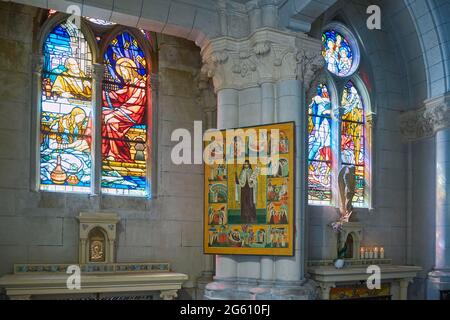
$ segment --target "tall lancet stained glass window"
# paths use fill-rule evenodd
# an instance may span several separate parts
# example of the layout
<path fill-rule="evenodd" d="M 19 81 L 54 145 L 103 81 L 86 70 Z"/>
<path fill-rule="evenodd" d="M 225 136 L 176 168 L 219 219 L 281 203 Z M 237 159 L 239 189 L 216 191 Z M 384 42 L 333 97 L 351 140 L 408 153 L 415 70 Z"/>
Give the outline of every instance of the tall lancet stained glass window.
<path fill-rule="evenodd" d="M 345 86 L 343 93 L 341 104 L 341 161 L 343 166 L 355 166 L 356 178 L 356 192 L 353 201 L 353 205 L 358 206 L 364 206 L 365 202 L 364 198 L 366 182 L 365 177 L 365 118 L 363 102 L 359 93 L 351 80 Z"/>
<path fill-rule="evenodd" d="M 331 132 L 331 102 L 327 86 L 321 83 L 317 88 L 317 93 L 313 98 L 309 108 L 308 126 L 309 138 L 308 162 L 309 169 L 308 180 L 309 184 L 308 191 L 308 195 L 309 203 L 314 204 L 331 204 L 331 187 L 332 165 Z"/>
<path fill-rule="evenodd" d="M 151 113 L 150 88 L 148 84 L 148 72 L 149 68 L 145 55 L 136 38 L 128 32 L 124 32 L 115 37 L 106 50 L 104 57 L 106 69 L 103 85 L 102 138 L 102 192 L 111 194 L 141 196 L 146 196 L 150 194 L 148 179 L 148 173 L 147 162 L 150 144 L 147 133 L 151 126 L 150 117 L 146 116 Z"/>
<path fill-rule="evenodd" d="M 83 35 L 77 27 L 69 22 L 65 22 L 55 27 L 48 35 L 43 45 L 44 67 L 43 65 L 42 79 L 40 125 L 40 189 L 48 191 L 90 192 L 91 178 L 91 131 L 92 116 L 91 93 L 92 83 L 91 79 L 92 61 L 92 54 L 88 44 Z"/>
<path fill-rule="evenodd" d="M 345 76 L 349 74 L 352 68 L 353 62 L 353 51 L 347 39 L 340 33 L 335 30 L 328 30 L 323 33 L 322 38 L 323 47 L 322 48 L 322 54 L 325 60 L 327 70 L 332 73 L 339 76 Z"/>

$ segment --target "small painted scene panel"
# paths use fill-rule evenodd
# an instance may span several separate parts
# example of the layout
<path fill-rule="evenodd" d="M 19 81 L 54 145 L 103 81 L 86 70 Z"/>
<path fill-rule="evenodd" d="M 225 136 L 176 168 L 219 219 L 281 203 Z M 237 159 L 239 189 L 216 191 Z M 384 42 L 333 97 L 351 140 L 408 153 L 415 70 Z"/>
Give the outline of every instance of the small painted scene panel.
<path fill-rule="evenodd" d="M 250 224 L 252 225 L 238 225 L 212 226 L 207 229 L 208 243 L 211 248 L 236 248 L 236 254 L 239 254 L 239 248 L 257 248 L 264 249 L 289 248 L 289 227 L 286 225 L 272 226 L 255 224 L 257 225 Z"/>

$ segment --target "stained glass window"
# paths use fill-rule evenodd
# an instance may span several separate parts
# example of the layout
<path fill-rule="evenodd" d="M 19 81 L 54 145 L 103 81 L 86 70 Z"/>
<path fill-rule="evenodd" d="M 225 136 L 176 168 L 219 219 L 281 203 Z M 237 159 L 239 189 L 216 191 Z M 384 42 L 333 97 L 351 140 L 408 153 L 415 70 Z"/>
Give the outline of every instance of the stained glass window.
<path fill-rule="evenodd" d="M 349 74 L 352 68 L 353 60 L 353 52 L 348 40 L 340 33 L 335 30 L 328 30 L 323 33 L 322 38 L 322 54 L 324 58 L 327 69 L 332 73 L 339 76 L 345 76 Z"/>
<path fill-rule="evenodd" d="M 91 183 L 91 125 L 92 121 L 91 88 L 92 53 L 86 40 L 77 27 L 69 22 L 65 22 L 55 27 L 48 35 L 43 45 L 44 64 L 42 78 L 40 126 L 40 189 L 50 191 L 83 192 L 89 192 Z"/>
<path fill-rule="evenodd" d="M 330 204 L 331 200 L 331 185 L 332 163 L 331 136 L 331 102 L 327 86 L 321 83 L 317 88 L 317 92 L 309 106 L 308 129 L 309 134 L 308 165 L 308 198 L 310 204 Z"/>
<path fill-rule="evenodd" d="M 111 194 L 144 196 L 149 194 L 147 183 L 148 172 L 147 163 L 148 150 L 147 131 L 151 125 L 147 119 L 147 114 L 151 114 L 151 110 L 147 109 L 150 89 L 147 84 L 148 74 L 148 68 L 144 53 L 137 40 L 128 32 L 124 32 L 115 37 L 108 47 L 104 55 L 104 61 L 106 69 L 103 85 L 102 138 L 102 192 Z"/>
<path fill-rule="evenodd" d="M 364 206 L 365 202 L 364 198 L 366 182 L 365 177 L 365 119 L 363 102 L 360 95 L 351 80 L 345 86 L 343 93 L 341 104 L 341 159 L 342 165 L 355 166 L 356 178 L 356 192 L 352 202 L 356 206 Z"/>

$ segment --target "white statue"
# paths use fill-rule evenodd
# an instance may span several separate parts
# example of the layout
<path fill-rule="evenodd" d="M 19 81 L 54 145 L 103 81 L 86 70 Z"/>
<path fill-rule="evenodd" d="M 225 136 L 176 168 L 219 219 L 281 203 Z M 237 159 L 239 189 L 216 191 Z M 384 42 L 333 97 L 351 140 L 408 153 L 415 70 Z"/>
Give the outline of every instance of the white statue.
<path fill-rule="evenodd" d="M 338 178 L 340 197 L 340 204 L 341 220 L 348 222 L 353 212 L 353 208 L 352 201 L 355 194 L 356 181 L 355 170 L 355 166 L 343 166 L 339 174 Z"/>
<path fill-rule="evenodd" d="M 336 230 L 340 230 L 343 224 L 349 222 L 350 218 L 354 213 L 354 209 L 352 203 L 353 198 L 355 194 L 356 181 L 355 168 L 354 166 L 343 166 L 339 174 L 338 179 L 340 198 L 340 219 L 337 221 L 332 223 L 332 228 Z"/>

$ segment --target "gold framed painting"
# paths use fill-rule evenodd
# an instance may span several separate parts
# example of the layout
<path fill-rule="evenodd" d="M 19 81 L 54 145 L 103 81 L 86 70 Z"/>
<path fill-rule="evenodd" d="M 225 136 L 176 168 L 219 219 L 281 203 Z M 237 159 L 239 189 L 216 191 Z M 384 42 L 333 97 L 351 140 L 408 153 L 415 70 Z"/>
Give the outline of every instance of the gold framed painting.
<path fill-rule="evenodd" d="M 258 255 L 292 256 L 294 252 L 295 172 L 295 124 L 291 122 L 235 129 L 207 131 L 204 137 L 205 142 L 204 153 L 205 166 L 204 177 L 204 254 Z"/>

